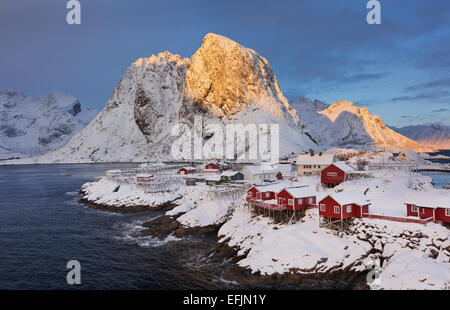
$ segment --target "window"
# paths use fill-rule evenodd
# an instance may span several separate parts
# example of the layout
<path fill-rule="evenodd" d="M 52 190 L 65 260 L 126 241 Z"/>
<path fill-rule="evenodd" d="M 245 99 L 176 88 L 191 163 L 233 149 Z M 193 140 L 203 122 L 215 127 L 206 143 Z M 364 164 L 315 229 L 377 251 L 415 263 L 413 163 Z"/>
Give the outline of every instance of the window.
<path fill-rule="evenodd" d="M 302 199 L 301 198 L 297 198 L 297 204 L 301 205 L 302 203 Z"/>
<path fill-rule="evenodd" d="M 334 213 L 340 214 L 338 213 L 340 213 L 340 209 L 339 206 L 334 206 Z"/>
<path fill-rule="evenodd" d="M 332 177 L 336 177 L 337 176 L 337 172 L 327 172 L 327 176 Z"/>
<path fill-rule="evenodd" d="M 309 204 L 313 204 L 313 199 L 311 196 L 309 199 Z"/>
<path fill-rule="evenodd" d="M 250 197 L 252 197 L 252 192 L 249 192 L 248 195 Z"/>
<path fill-rule="evenodd" d="M 351 213 L 352 211 L 352 207 L 353 206 L 349 205 L 345 208 L 347 209 L 347 213 Z"/>
<path fill-rule="evenodd" d="M 424 214 L 425 212 L 425 208 L 421 208 L 421 213 Z"/>
<path fill-rule="evenodd" d="M 325 204 L 320 204 L 320 211 L 325 211 Z"/>
<path fill-rule="evenodd" d="M 293 206 L 294 204 L 294 200 L 292 199 L 288 199 L 288 205 Z"/>
<path fill-rule="evenodd" d="M 445 209 L 445 216 L 450 217 L 450 209 Z"/>
<path fill-rule="evenodd" d="M 417 207 L 413 205 L 412 207 L 411 205 L 411 211 L 414 212 L 418 212 L 418 208 Z"/>

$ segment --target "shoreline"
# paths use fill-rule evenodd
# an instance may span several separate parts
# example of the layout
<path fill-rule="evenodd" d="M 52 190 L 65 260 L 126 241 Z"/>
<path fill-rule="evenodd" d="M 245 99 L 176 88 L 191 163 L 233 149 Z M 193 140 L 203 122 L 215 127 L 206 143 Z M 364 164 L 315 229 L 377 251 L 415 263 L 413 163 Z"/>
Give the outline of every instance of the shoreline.
<path fill-rule="evenodd" d="M 258 273 L 254 273 L 248 268 L 241 267 L 236 263 L 245 258 L 248 252 L 243 255 L 238 255 L 239 249 L 231 247 L 226 242 L 218 242 L 224 236 L 216 236 L 224 223 L 215 225 L 188 227 L 184 226 L 176 220 L 186 212 L 182 212 L 175 215 L 168 215 L 164 214 L 158 217 L 140 224 L 143 229 L 130 235 L 130 237 L 135 238 L 150 236 L 163 240 L 170 235 L 177 237 L 184 237 L 193 235 L 210 234 L 214 234 L 216 239 L 210 250 L 210 258 L 216 262 L 220 262 L 224 260 L 229 260 L 233 266 L 223 269 L 222 278 L 227 281 L 235 282 L 241 285 L 245 285 L 255 287 L 259 287 L 280 285 L 287 286 L 313 286 L 319 284 L 320 281 L 343 281 L 348 289 L 366 290 L 370 289 L 366 282 L 367 271 L 350 271 L 352 265 L 342 269 L 321 273 L 303 273 L 298 270 L 292 270 L 286 273 L 277 273 L 269 275 L 262 275 Z M 169 211 L 177 206 L 174 201 L 165 203 L 155 207 L 143 206 L 127 207 L 123 206 L 115 207 L 95 203 L 82 198 L 78 201 L 91 208 L 107 212 L 130 213 L 136 213 L 144 211 L 153 210 Z"/>

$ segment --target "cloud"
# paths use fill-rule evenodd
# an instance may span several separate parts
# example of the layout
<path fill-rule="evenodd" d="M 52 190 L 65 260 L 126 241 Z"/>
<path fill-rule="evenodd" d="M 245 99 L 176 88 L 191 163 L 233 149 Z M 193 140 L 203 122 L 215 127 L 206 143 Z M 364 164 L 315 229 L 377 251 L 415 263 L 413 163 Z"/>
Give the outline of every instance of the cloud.
<path fill-rule="evenodd" d="M 420 90 L 427 89 L 435 88 L 440 87 L 449 87 L 450 85 L 450 78 L 445 78 L 443 79 L 436 80 L 429 82 L 423 83 L 411 86 L 411 87 L 406 88 L 406 91 Z"/>
<path fill-rule="evenodd" d="M 353 83 L 370 80 L 375 80 L 380 79 L 389 74 L 387 73 L 368 73 L 364 74 L 358 74 L 349 76 L 342 79 L 341 82 L 349 83 Z"/>
<path fill-rule="evenodd" d="M 414 95 L 407 95 L 391 98 L 391 101 L 395 102 L 404 101 L 408 101 L 425 100 L 427 99 L 435 101 L 436 100 L 442 99 L 442 98 L 450 96 L 450 91 L 444 90 L 443 91 L 439 91 L 428 93 L 421 93 Z"/>
<path fill-rule="evenodd" d="M 443 108 L 435 110 L 432 111 L 433 113 L 446 112 L 450 111 L 450 110 L 446 108 Z"/>

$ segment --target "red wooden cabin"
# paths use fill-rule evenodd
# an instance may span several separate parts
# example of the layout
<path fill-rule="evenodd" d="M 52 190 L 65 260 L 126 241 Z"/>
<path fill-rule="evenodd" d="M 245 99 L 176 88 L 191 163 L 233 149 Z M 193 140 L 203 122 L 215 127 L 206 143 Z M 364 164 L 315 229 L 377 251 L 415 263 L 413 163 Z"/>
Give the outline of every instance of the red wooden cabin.
<path fill-rule="evenodd" d="M 274 200 L 276 197 L 276 187 L 272 186 L 266 186 L 256 187 L 254 186 L 247 191 L 247 198 L 259 200 Z"/>
<path fill-rule="evenodd" d="M 443 222 L 450 223 L 450 208 L 438 207 L 427 205 L 429 206 L 423 206 L 426 204 L 419 206 L 413 203 L 405 203 L 407 210 L 407 216 L 411 216 L 416 217 L 423 219 L 433 218 L 433 222 Z"/>
<path fill-rule="evenodd" d="M 333 187 L 345 181 L 347 173 L 349 173 L 354 170 L 353 168 L 342 162 L 337 162 L 331 164 L 327 167 L 321 171 L 321 183 L 328 187 Z"/>
<path fill-rule="evenodd" d="M 353 199 L 349 196 L 348 198 L 343 196 L 334 198 L 330 195 L 326 196 L 326 197 L 319 201 L 319 215 L 331 218 L 341 219 L 345 219 L 355 217 L 362 217 L 362 213 L 369 213 L 369 208 L 370 202 L 364 199 L 358 198 Z"/>
<path fill-rule="evenodd" d="M 305 209 L 309 207 L 312 207 L 316 205 L 316 196 L 311 194 L 313 191 L 309 187 L 305 186 L 306 187 L 287 188 L 280 191 L 276 196 L 277 204 L 281 206 L 285 206 L 287 210 L 298 210 Z"/>
<path fill-rule="evenodd" d="M 228 170 L 229 170 L 233 167 L 228 163 L 219 161 L 215 162 L 211 162 L 205 165 L 204 173 L 219 173 Z"/>
<path fill-rule="evenodd" d="M 190 174 L 192 174 L 196 173 L 196 168 L 192 167 L 182 167 L 184 168 L 180 168 L 177 172 L 177 174 L 185 175 Z"/>

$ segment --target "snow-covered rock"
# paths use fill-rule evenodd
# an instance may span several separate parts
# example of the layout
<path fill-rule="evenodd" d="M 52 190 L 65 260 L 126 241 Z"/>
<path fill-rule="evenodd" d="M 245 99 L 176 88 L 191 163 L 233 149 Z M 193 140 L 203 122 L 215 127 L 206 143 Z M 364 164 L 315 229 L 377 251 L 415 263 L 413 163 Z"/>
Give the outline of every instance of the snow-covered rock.
<path fill-rule="evenodd" d="M 74 135 L 92 120 L 97 112 L 89 108 L 82 108 L 79 100 L 71 95 L 53 91 L 34 99 L 21 92 L 7 90 L 5 91 L 0 91 L 0 159 L 16 157 L 28 157 L 42 154 L 62 146 Z"/>
<path fill-rule="evenodd" d="M 325 147 L 345 147 L 366 148 L 370 146 L 387 147 L 400 147 L 418 150 L 424 149 L 418 143 L 396 132 L 385 125 L 378 115 L 372 115 L 367 108 L 355 106 L 352 102 L 341 100 L 329 105 L 316 100 L 312 101 L 304 97 L 300 97 L 291 101 L 291 105 L 299 112 L 305 125 L 305 131 L 309 134 L 320 144 Z"/>

